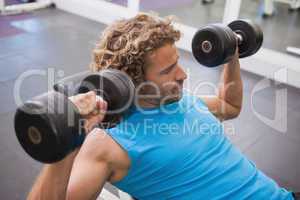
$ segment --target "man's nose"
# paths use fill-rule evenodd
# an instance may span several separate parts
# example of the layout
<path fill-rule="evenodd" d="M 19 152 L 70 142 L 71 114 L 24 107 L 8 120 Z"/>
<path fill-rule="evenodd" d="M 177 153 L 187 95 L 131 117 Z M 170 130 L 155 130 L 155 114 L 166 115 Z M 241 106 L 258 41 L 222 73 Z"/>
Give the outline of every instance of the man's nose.
<path fill-rule="evenodd" d="M 176 76 L 176 80 L 185 80 L 187 77 L 187 75 L 181 66 L 178 66 L 178 70 Z"/>

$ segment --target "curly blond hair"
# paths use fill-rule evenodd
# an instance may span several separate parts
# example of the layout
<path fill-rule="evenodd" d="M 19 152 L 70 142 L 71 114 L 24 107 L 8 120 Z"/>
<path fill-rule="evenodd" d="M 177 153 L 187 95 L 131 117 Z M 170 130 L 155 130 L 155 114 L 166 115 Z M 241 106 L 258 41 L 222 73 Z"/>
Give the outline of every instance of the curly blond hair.
<path fill-rule="evenodd" d="M 96 45 L 95 49 L 93 51 L 93 60 L 91 64 L 91 69 L 94 71 L 98 71 L 104 69 L 112 68 L 121 70 L 127 73 L 132 79 L 136 86 L 137 85 L 144 81 L 144 73 L 146 65 L 145 55 L 149 52 L 151 52 L 167 43 L 173 43 L 180 39 L 180 32 L 173 27 L 171 18 L 162 19 L 148 14 L 140 14 L 130 19 L 117 21 L 106 28 L 102 34 L 100 41 Z"/>

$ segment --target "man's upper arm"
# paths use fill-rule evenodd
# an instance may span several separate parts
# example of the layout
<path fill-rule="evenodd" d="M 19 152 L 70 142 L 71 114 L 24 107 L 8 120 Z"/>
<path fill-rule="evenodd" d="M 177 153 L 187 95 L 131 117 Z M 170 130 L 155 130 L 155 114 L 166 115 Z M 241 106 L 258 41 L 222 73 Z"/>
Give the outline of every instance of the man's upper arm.
<path fill-rule="evenodd" d="M 212 96 L 206 95 L 208 96 L 202 96 L 198 97 L 202 99 L 207 106 L 211 113 L 213 114 L 221 121 L 234 118 L 238 116 L 240 112 L 240 108 L 237 108 L 231 105 L 225 101 L 221 99 L 217 96 L 211 95 Z"/>
<path fill-rule="evenodd" d="M 104 137 L 96 134 L 90 139 L 87 137 L 78 154 L 73 164 L 68 186 L 67 195 L 67 199 L 78 200 L 85 200 L 96 199 L 100 193 L 105 183 L 109 178 L 112 172 L 110 165 L 105 157 L 105 150 L 102 153 L 100 149 L 105 149 L 100 146 L 98 141 L 102 139 L 96 137 Z"/>

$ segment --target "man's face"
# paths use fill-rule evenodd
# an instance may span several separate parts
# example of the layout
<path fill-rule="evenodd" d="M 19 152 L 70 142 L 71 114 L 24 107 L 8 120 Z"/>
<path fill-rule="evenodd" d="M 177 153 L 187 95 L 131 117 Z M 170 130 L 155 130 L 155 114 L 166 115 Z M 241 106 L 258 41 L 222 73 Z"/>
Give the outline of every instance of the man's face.
<path fill-rule="evenodd" d="M 167 44 L 148 55 L 146 59 L 147 61 L 147 66 L 145 72 L 145 77 L 146 81 L 153 83 L 156 87 L 156 89 L 150 86 L 147 93 L 150 94 L 160 94 L 159 99 L 160 103 L 168 103 L 172 102 L 177 101 L 181 98 L 182 94 L 183 83 L 187 76 L 186 74 L 178 63 L 179 56 L 177 48 L 174 44 L 167 43 Z"/>

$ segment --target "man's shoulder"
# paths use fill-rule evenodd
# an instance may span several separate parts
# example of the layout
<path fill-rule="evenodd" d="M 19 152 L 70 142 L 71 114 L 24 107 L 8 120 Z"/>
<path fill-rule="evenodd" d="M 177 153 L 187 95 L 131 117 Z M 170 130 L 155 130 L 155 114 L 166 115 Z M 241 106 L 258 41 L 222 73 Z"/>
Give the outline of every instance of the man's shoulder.
<path fill-rule="evenodd" d="M 130 161 L 126 151 L 108 134 L 107 134 L 105 130 L 96 128 L 90 133 L 89 133 L 86 139 L 85 143 L 89 143 L 86 145 L 92 146 L 94 157 L 100 159 L 106 162 L 111 166 L 114 168 L 119 166 L 125 167 L 129 164 L 128 162 Z"/>

